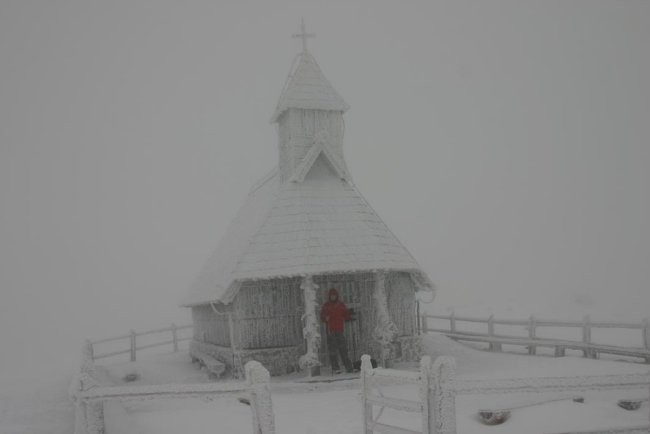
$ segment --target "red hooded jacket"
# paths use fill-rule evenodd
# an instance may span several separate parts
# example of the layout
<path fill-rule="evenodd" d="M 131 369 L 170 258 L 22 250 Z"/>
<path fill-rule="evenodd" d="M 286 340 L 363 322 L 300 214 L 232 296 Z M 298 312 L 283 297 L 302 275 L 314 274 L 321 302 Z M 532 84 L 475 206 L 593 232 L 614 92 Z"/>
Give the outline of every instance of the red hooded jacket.
<path fill-rule="evenodd" d="M 338 293 L 336 289 L 332 288 L 329 292 L 327 302 L 322 305 L 320 316 L 321 320 L 327 324 L 327 331 L 332 333 L 343 332 L 344 330 L 344 324 L 346 320 L 353 319 L 349 311 L 343 302 L 338 299 Z M 334 294 L 336 297 L 335 301 L 330 300 Z"/>

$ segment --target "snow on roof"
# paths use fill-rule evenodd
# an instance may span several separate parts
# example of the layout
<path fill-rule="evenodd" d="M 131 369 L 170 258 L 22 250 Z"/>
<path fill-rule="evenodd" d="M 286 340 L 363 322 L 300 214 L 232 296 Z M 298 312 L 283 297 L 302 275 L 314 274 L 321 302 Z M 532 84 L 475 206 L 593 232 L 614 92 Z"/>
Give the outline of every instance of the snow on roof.
<path fill-rule="evenodd" d="M 343 99 L 325 77 L 315 59 L 308 51 L 304 51 L 298 55 L 297 65 L 290 74 L 288 81 L 283 90 L 276 109 L 272 117 L 271 121 L 275 123 L 286 109 L 293 108 L 325 110 L 340 111 L 346 111 L 349 107 Z"/>
<path fill-rule="evenodd" d="M 213 302 L 231 303 L 242 281 L 303 275 L 382 270 L 408 271 L 421 289 L 430 290 L 434 287 L 414 259 L 351 183 L 335 175 L 323 154 L 321 153 L 303 181 L 280 183 L 276 173 L 251 192 L 246 202 L 215 252 L 209 259 L 182 306 L 191 306 Z"/>
<path fill-rule="evenodd" d="M 211 254 L 196 280 L 191 287 L 189 295 L 182 302 L 182 306 L 188 306 L 219 301 L 230 287 L 232 283 L 231 275 L 236 266 L 239 259 L 248 247 L 251 237 L 260 227 L 274 202 L 278 190 L 279 180 L 276 170 L 253 186 L 246 200 L 233 221 L 228 228 L 226 233 L 219 243 L 216 250 Z"/>

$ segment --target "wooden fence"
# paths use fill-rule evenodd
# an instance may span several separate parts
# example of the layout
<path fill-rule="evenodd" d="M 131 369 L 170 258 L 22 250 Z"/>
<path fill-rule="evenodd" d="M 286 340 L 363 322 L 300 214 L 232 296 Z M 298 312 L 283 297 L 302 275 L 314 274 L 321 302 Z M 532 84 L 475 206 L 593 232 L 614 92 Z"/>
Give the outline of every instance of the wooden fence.
<path fill-rule="evenodd" d="M 455 340 L 462 341 L 484 342 L 489 344 L 490 351 L 502 351 L 502 345 L 526 346 L 529 354 L 536 354 L 537 348 L 542 347 L 555 348 L 555 356 L 564 356 L 567 349 L 582 351 L 585 357 L 598 358 L 600 354 L 610 354 L 641 358 L 650 364 L 650 323 L 647 319 L 640 323 L 612 322 L 593 322 L 588 315 L 581 321 L 559 321 L 539 319 L 532 316 L 528 320 L 506 319 L 498 319 L 493 316 L 482 318 L 457 316 L 453 313 L 447 316 L 441 315 L 422 314 L 420 318 L 420 329 L 423 333 L 430 332 L 440 332 Z M 638 331 L 640 345 L 637 347 L 599 344 L 593 341 L 591 332 L 595 329 L 624 329 Z M 538 337 L 539 328 L 561 328 L 582 329 L 582 341 L 557 338 Z M 527 336 L 517 336 L 496 333 L 496 325 L 509 326 L 523 326 L 527 332 Z M 461 331 L 458 326 L 458 322 L 485 324 L 487 332 Z M 449 321 L 449 328 L 438 328 L 429 326 L 429 319 Z"/>
<path fill-rule="evenodd" d="M 451 434 L 456 432 L 455 426 L 456 422 L 455 399 L 453 384 L 453 378 L 455 367 L 453 359 L 440 356 L 433 365 L 429 356 L 425 356 L 421 359 L 419 372 L 413 372 L 391 369 L 372 369 L 370 356 L 363 354 L 361 368 L 362 390 L 363 434 L 370 434 L 374 432 L 389 434 Z M 418 414 L 421 419 L 421 430 L 417 431 L 379 422 L 382 412 L 386 408 Z M 387 384 L 399 385 L 406 384 L 417 385 L 419 390 L 419 401 L 384 396 L 379 387 Z M 381 408 L 375 416 L 373 410 L 376 405 Z"/>
<path fill-rule="evenodd" d="M 94 373 L 95 369 L 90 342 L 86 342 L 83 348 L 80 374 L 71 382 L 70 395 L 75 407 L 75 423 L 74 434 L 104 434 L 106 430 L 104 415 L 104 404 L 109 401 L 117 401 L 122 402 L 132 400 L 172 398 L 180 398 L 203 397 L 243 394 L 248 396 L 252 414 L 253 434 L 275 434 L 275 424 L 271 398 L 269 373 L 259 362 L 251 361 L 245 365 L 246 382 L 237 384 L 210 383 L 206 384 L 175 384 L 136 386 L 122 386 L 102 385 L 95 377 Z"/>
<path fill-rule="evenodd" d="M 171 346 L 174 352 L 178 352 L 180 342 L 192 339 L 192 336 L 184 336 L 182 331 L 192 329 L 194 325 L 189 325 L 177 326 L 173 324 L 169 327 L 139 332 L 131 331 L 127 334 L 115 337 L 91 341 L 90 342 L 91 357 L 93 361 L 99 359 L 127 354 L 130 354 L 130 361 L 136 361 L 136 355 L 137 351 L 162 346 Z M 104 344 L 119 342 L 124 341 L 126 348 L 97 354 L 97 346 Z M 150 336 L 153 335 L 163 335 L 163 340 L 151 343 L 138 345 L 138 337 Z M 167 339 L 164 338 L 167 334 Z"/>
<path fill-rule="evenodd" d="M 461 395 L 526 394 L 554 393 L 615 390 L 650 389 L 650 374 L 633 374 L 598 376 L 524 378 L 496 380 L 479 380 L 459 379 L 455 378 L 455 361 L 448 357 L 439 357 L 432 363 L 428 356 L 422 357 L 419 373 L 392 369 L 372 369 L 369 356 L 363 355 L 361 375 L 362 383 L 362 405 L 364 434 L 376 432 L 387 434 L 456 434 L 456 397 Z M 385 408 L 419 414 L 422 426 L 418 431 L 379 422 Z M 413 384 L 419 388 L 419 400 L 410 400 L 385 396 L 380 389 L 381 385 L 398 385 Z M 599 431 L 579 431 L 564 434 L 615 433 L 647 433 L 650 429 L 650 423 L 644 426 L 611 428 Z M 379 407 L 377 414 L 373 413 L 374 407 Z M 536 403 L 544 402 L 537 399 Z"/>

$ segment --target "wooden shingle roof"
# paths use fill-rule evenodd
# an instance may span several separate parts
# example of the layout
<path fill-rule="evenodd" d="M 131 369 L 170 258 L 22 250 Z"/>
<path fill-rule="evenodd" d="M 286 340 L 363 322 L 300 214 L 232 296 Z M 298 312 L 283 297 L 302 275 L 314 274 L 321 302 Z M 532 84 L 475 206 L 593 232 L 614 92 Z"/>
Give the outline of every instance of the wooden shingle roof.
<path fill-rule="evenodd" d="M 230 303 L 243 281 L 315 274 L 341 273 L 382 270 L 409 272 L 420 289 L 431 290 L 433 285 L 412 256 L 371 207 L 352 183 L 335 175 L 325 156 L 320 155 L 302 182 L 279 183 L 277 174 L 272 175 L 251 192 L 248 199 L 217 249 L 208 261 L 182 305 L 190 306 L 214 302 Z"/>

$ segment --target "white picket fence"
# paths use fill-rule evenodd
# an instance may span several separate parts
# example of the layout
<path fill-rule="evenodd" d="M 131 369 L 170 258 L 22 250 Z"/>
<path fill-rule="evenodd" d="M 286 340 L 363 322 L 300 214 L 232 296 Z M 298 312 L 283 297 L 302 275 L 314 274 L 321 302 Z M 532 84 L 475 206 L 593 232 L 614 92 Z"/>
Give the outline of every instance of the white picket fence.
<path fill-rule="evenodd" d="M 439 357 L 432 363 L 428 355 L 421 359 L 419 373 L 392 369 L 372 368 L 369 356 L 362 356 L 362 405 L 364 434 L 380 433 L 387 434 L 456 434 L 456 395 L 478 395 L 524 393 L 529 394 L 594 391 L 647 389 L 650 393 L 650 374 L 637 374 L 598 376 L 529 378 L 521 378 L 498 380 L 464 380 L 455 378 L 455 361 L 447 357 Z M 419 414 L 422 428 L 418 431 L 379 422 L 385 408 Z M 402 398 L 388 397 L 381 392 L 382 385 L 417 385 L 419 392 L 419 400 L 406 400 Z M 592 433 L 625 433 L 629 434 L 650 432 L 650 414 L 649 423 L 640 427 L 612 428 Z M 379 411 L 375 414 L 374 407 L 379 407 Z M 562 434 L 580 434 L 576 432 Z"/>
<path fill-rule="evenodd" d="M 101 385 L 95 376 L 95 367 L 92 355 L 92 345 L 89 341 L 85 343 L 82 352 L 81 369 L 79 375 L 73 380 L 70 390 L 70 395 L 75 407 L 75 429 L 74 434 L 106 434 L 104 415 L 104 404 L 109 401 L 117 401 L 121 402 L 133 400 L 173 398 L 196 398 L 229 395 L 248 395 L 252 413 L 253 434 L 275 434 L 275 427 L 270 388 L 270 374 L 259 362 L 249 361 L 245 366 L 245 372 L 246 380 L 245 384 L 226 384 L 220 383 L 198 384 L 178 384 L 135 386 L 113 386 Z"/>
<path fill-rule="evenodd" d="M 114 337 L 90 341 L 91 349 L 91 355 L 93 360 L 129 354 L 131 361 L 136 361 L 137 351 L 152 348 L 164 346 L 171 346 L 174 352 L 179 352 L 179 342 L 191 340 L 192 336 L 183 331 L 193 329 L 193 325 L 176 326 L 174 323 L 169 327 L 149 330 L 141 332 L 136 332 L 132 330 L 127 334 Z M 111 350 L 101 353 L 97 351 L 97 347 L 110 345 L 114 346 L 116 342 L 122 341 L 125 343 L 124 347 L 116 350 Z M 160 336 L 165 340 L 160 340 L 153 342 L 139 344 L 138 342 L 142 340 L 137 338 L 155 336 Z"/>
<path fill-rule="evenodd" d="M 647 319 L 640 323 L 592 321 L 589 316 L 585 316 L 582 321 L 561 321 L 540 319 L 532 316 L 526 320 L 512 319 L 498 319 L 493 316 L 482 318 L 457 316 L 452 312 L 449 316 L 441 315 L 423 314 L 420 318 L 420 330 L 424 333 L 432 331 L 442 333 L 455 340 L 462 341 L 484 342 L 489 344 L 490 351 L 501 351 L 503 345 L 523 346 L 528 348 L 528 354 L 536 354 L 537 348 L 542 347 L 554 348 L 556 356 L 564 356 L 567 349 L 582 351 L 585 357 L 596 358 L 601 354 L 611 354 L 645 359 L 646 363 L 650 363 L 650 321 Z M 592 335 L 593 329 L 623 329 L 635 331 L 639 334 L 640 345 L 636 347 L 603 344 L 594 342 Z M 559 338 L 538 337 L 539 328 L 552 328 L 556 330 L 561 328 L 582 329 L 582 341 Z M 519 336 L 497 333 L 496 326 L 520 326 L 525 328 L 526 336 Z M 458 323 L 485 324 L 486 329 L 485 333 L 473 331 L 461 330 Z M 430 320 L 442 320 L 449 323 L 449 328 L 430 327 Z"/>

